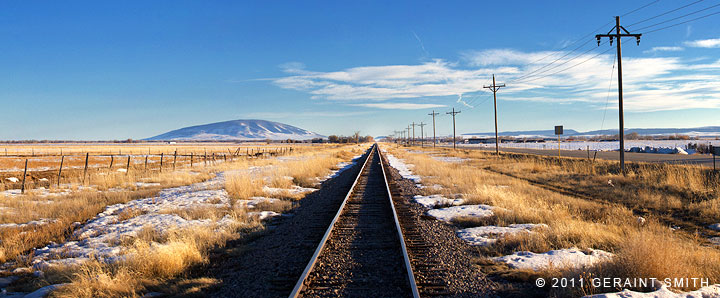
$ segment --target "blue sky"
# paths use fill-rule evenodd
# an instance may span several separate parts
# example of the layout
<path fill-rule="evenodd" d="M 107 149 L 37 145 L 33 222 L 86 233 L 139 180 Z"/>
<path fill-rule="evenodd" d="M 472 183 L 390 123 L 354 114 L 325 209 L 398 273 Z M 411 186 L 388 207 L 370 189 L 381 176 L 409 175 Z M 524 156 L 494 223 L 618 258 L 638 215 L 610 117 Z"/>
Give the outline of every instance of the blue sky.
<path fill-rule="evenodd" d="M 348 134 L 360 130 L 363 134 L 384 135 L 415 122 L 432 121 L 428 114 L 433 109 L 442 113 L 437 119 L 438 134 L 451 134 L 451 118 L 444 113 L 454 107 L 463 112 L 457 116 L 458 133 L 493 131 L 492 99 L 482 85 L 490 82 L 492 74 L 509 86 L 498 91 L 499 123 L 500 131 L 551 129 L 555 124 L 582 131 L 617 128 L 617 97 L 614 71 L 615 50 L 606 43 L 598 47 L 593 35 L 611 30 L 614 15 L 622 15 L 621 22 L 633 33 L 642 33 L 720 11 L 719 1 L 702 1 L 668 14 L 634 25 L 629 25 L 694 2 L 683 1 L 643 1 L 508 1 L 498 4 L 475 1 L 327 1 L 323 2 L 273 1 L 2 1 L 0 7 L 0 105 L 5 109 L 0 120 L 0 139 L 107 139 L 144 138 L 185 126 L 235 119 L 258 118 L 286 123 L 325 134 Z M 633 40 L 623 41 L 623 66 L 626 103 L 626 127 L 694 127 L 720 124 L 720 13 L 681 25 L 644 34 L 639 47 Z M 707 9 L 686 17 L 681 15 Z"/>

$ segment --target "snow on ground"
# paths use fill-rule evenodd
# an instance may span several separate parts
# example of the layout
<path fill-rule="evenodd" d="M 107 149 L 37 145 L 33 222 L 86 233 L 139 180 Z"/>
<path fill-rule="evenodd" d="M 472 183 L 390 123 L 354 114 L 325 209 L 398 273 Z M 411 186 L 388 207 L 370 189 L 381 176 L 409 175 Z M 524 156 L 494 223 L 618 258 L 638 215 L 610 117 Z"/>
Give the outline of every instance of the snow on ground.
<path fill-rule="evenodd" d="M 404 161 L 395 157 L 391 154 L 386 154 L 389 164 L 398 171 L 403 178 L 411 180 L 415 182 L 415 183 L 419 183 L 421 180 L 420 176 L 412 174 L 411 168 L 415 165 L 403 163 Z"/>
<path fill-rule="evenodd" d="M 664 285 L 658 290 L 651 292 L 637 292 L 628 290 L 624 290 L 620 292 L 612 293 L 598 294 L 589 296 L 585 296 L 582 298 L 701 298 L 720 297 L 720 285 L 717 284 L 704 287 L 694 291 L 677 293 L 671 291 Z"/>
<path fill-rule="evenodd" d="M 152 187 L 159 186 L 162 184 L 158 183 L 154 183 L 140 182 L 136 182 L 135 185 L 137 187 Z"/>
<path fill-rule="evenodd" d="M 514 254 L 493 258 L 496 261 L 507 263 L 511 268 L 520 269 L 528 269 L 536 271 L 552 268 L 581 268 L 586 266 L 590 266 L 598 262 L 609 260 L 614 254 L 601 250 L 597 250 L 589 249 L 589 254 L 577 248 L 554 250 L 543 253 L 535 253 L 526 251 L 516 252 Z"/>
<path fill-rule="evenodd" d="M 28 195 L 38 197 L 55 197 L 64 196 L 70 194 L 74 191 L 96 191 L 98 190 L 91 186 L 73 186 L 69 184 L 64 184 L 59 188 L 48 189 L 44 187 L 40 187 L 33 189 L 26 190 L 25 195 Z M 22 196 L 21 189 L 11 189 L 0 192 L 0 196 L 11 197 Z"/>
<path fill-rule="evenodd" d="M 23 228 L 31 226 L 38 226 L 54 222 L 57 220 L 51 219 L 46 219 L 44 218 L 42 219 L 30 221 L 26 223 L 10 223 L 0 224 L 0 229 L 5 228 Z"/>
<path fill-rule="evenodd" d="M 8 177 L 10 178 L 6 178 L 4 179 L 13 183 L 15 183 L 19 182 L 19 179 L 15 177 Z"/>
<path fill-rule="evenodd" d="M 492 209 L 496 207 L 489 206 L 480 204 L 482 205 L 465 205 L 436 209 L 427 210 L 427 214 L 434 217 L 439 220 L 450 222 L 453 218 L 458 217 L 464 216 L 471 217 L 480 217 L 478 218 L 488 217 L 493 215 Z"/>
<path fill-rule="evenodd" d="M 166 214 L 174 210 L 209 207 L 214 208 L 226 208 L 230 206 L 230 200 L 225 190 L 221 188 L 224 182 L 224 173 L 220 173 L 214 178 L 204 182 L 162 190 L 156 197 L 135 200 L 122 204 L 111 205 L 75 232 L 73 236 L 75 240 L 59 244 L 53 244 L 35 251 L 33 262 L 35 268 L 43 268 L 53 263 L 76 264 L 93 256 L 110 260 L 121 253 L 120 239 L 133 238 L 146 226 L 152 227 L 156 232 L 162 234 L 166 233 L 171 229 L 179 229 L 216 225 L 222 227 L 230 224 L 234 221 L 227 216 L 216 222 L 209 219 L 187 220 L 175 214 Z"/>
<path fill-rule="evenodd" d="M 334 171 L 333 171 L 328 175 L 325 177 L 321 179 L 319 179 L 321 182 L 327 180 L 334 178 L 338 176 L 343 172 L 348 169 L 349 169 L 355 165 L 362 156 L 363 155 L 357 155 L 352 158 L 351 162 L 340 162 L 335 166 L 339 169 Z"/>
<path fill-rule="evenodd" d="M 533 229 L 547 228 L 547 225 L 543 224 L 512 224 L 506 227 L 492 226 L 483 226 L 463 229 L 458 231 L 457 234 L 460 238 L 468 242 L 472 245 L 489 246 L 495 243 L 499 237 L 511 234 L 524 233 L 532 233 Z"/>
<path fill-rule="evenodd" d="M 260 211 L 258 212 L 249 212 L 248 214 L 251 216 L 259 216 L 257 217 L 261 220 L 265 220 L 265 219 L 281 215 L 281 214 L 278 213 L 273 211 Z"/>
<path fill-rule="evenodd" d="M 454 206 L 462 204 L 465 201 L 462 199 L 450 199 L 446 198 L 441 195 L 435 195 L 425 196 L 417 195 L 412 198 L 417 202 L 427 208 L 432 209 L 439 207 L 448 206 Z"/>
<path fill-rule="evenodd" d="M 677 148 L 684 148 L 689 143 L 707 144 L 720 145 L 720 142 L 716 140 L 625 140 L 625 149 L 629 150 L 634 147 L 643 148 L 647 147 L 658 148 L 670 148 L 671 150 Z M 619 142 L 575 141 L 571 142 L 561 142 L 560 147 L 563 150 L 587 150 L 588 146 L 592 151 L 608 151 L 619 150 Z M 542 143 L 501 143 L 499 147 L 510 148 L 545 149 L 557 149 L 558 144 L 555 142 L 546 142 Z M 495 148 L 495 143 L 490 144 L 459 144 L 460 147 L 480 147 Z"/>
<path fill-rule="evenodd" d="M 431 158 L 437 161 L 452 163 L 460 163 L 468 160 L 470 159 L 457 157 L 447 156 L 441 156 L 431 155 Z"/>
<path fill-rule="evenodd" d="M 237 204 L 241 204 L 245 206 L 246 208 L 250 209 L 254 208 L 259 204 L 264 202 L 273 203 L 279 201 L 279 199 L 263 197 L 252 197 L 248 200 L 238 200 L 234 203 L 237 205 Z"/>
<path fill-rule="evenodd" d="M 263 192 L 264 192 L 271 195 L 281 195 L 286 193 L 291 195 L 307 193 L 316 191 L 318 189 L 314 188 L 306 188 L 295 185 L 292 185 L 292 188 L 287 189 L 283 188 L 276 188 L 265 186 L 263 188 Z"/>

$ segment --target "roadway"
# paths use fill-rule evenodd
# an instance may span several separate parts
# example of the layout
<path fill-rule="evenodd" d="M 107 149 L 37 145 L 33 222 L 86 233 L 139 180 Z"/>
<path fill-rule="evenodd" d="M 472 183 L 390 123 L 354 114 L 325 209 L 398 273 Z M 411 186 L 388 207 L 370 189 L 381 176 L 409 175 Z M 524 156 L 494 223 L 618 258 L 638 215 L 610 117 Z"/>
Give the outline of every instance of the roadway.
<path fill-rule="evenodd" d="M 670 154 L 637 153 L 625 152 L 625 161 L 630 162 L 665 163 L 672 164 L 689 164 L 706 166 L 712 168 L 713 166 L 713 156 L 708 154 L 696 154 L 690 155 Z M 546 149 L 505 148 L 500 147 L 500 152 L 531 154 L 547 156 L 558 156 L 558 150 Z M 619 161 L 619 151 L 594 151 L 590 150 L 590 158 L 593 158 L 597 152 L 596 158 L 601 159 Z M 584 150 L 561 150 L 560 154 L 565 157 L 588 158 L 588 151 Z M 457 148 L 487 151 L 495 152 L 495 146 L 487 147 L 471 146 L 459 144 Z M 718 168 L 720 166 L 720 157 L 716 160 Z M 453 146 L 443 144 L 442 147 L 451 147 Z"/>

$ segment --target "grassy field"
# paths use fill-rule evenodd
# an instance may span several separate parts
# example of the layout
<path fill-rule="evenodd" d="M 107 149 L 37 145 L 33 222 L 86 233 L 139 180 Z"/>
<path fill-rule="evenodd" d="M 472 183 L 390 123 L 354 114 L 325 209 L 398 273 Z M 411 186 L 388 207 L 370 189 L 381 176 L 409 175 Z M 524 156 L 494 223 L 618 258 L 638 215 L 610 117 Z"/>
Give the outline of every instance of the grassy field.
<path fill-rule="evenodd" d="M 160 143 L 156 144 L 140 143 L 96 144 L 71 143 L 67 144 L 8 144 L 0 145 L 0 190 L 21 188 L 22 175 L 27 161 L 28 174 L 26 178 L 26 186 L 30 188 L 45 187 L 77 177 L 82 177 L 87 159 L 88 173 L 112 171 L 139 171 L 152 170 L 157 171 L 180 167 L 200 167 L 241 156 L 265 154 L 285 154 L 293 150 L 304 150 L 304 148 L 313 148 L 313 144 L 275 144 L 245 143 L 238 145 L 223 143 L 188 143 L 172 144 Z M 62 173 L 59 171 L 62 165 Z"/>
<path fill-rule="evenodd" d="M 0 263 L 5 263 L 4 276 L 16 268 L 28 268 L 33 266 L 33 249 L 52 243 L 62 243 L 68 240 L 80 240 L 74 232 L 86 222 L 100 213 L 108 206 L 156 196 L 160 190 L 205 181 L 223 172 L 224 183 L 217 187 L 227 192 L 228 204 L 220 204 L 222 195 L 208 205 L 167 207 L 155 213 L 175 215 L 185 220 L 204 220 L 218 223 L 222 221 L 231 223 L 222 226 L 215 224 L 189 229 L 175 228 L 159 230 L 149 226 L 144 227 L 132 237 L 112 240 L 120 245 L 124 258 L 116 262 L 109 262 L 102 258 L 68 266 L 58 265 L 44 268 L 42 278 L 25 275 L 16 290 L 29 290 L 49 284 L 70 283 L 52 294 L 57 297 L 100 297 L 137 296 L 169 279 L 181 277 L 190 267 L 205 261 L 208 249 L 262 230 L 262 219 L 250 212 L 245 202 L 253 197 L 265 196 L 276 198 L 258 203 L 251 211 L 285 212 L 292 208 L 294 200 L 303 199 L 307 191 L 295 191 L 301 187 L 314 187 L 343 162 L 347 162 L 364 150 L 366 146 L 347 146 L 328 145 L 296 147 L 292 152 L 286 151 L 281 155 L 250 158 L 243 156 L 192 167 L 168 168 L 162 172 L 154 170 L 132 169 L 128 172 L 120 172 L 107 169 L 97 169 L 82 186 L 80 176 L 68 176 L 60 188 L 52 185 L 45 189 L 33 189 L 22 195 L 10 194 L 0 195 L 0 240 Z M 146 210 L 128 208 L 115 215 L 119 223 L 148 214 Z"/>
<path fill-rule="evenodd" d="M 712 176 L 706 169 L 688 166 L 632 164 L 626 176 L 618 174 L 617 165 L 611 162 L 594 162 L 577 159 L 564 159 L 512 154 L 503 154 L 498 157 L 490 153 L 468 150 L 405 148 L 395 149 L 385 146 L 393 154 L 414 165 L 413 172 L 423 177 L 423 185 L 441 185 L 443 190 L 423 189 L 428 194 L 460 195 L 467 200 L 463 204 L 484 204 L 495 206 L 495 215 L 489 218 L 455 218 L 454 223 L 459 228 L 486 225 L 505 226 L 516 223 L 545 223 L 550 227 L 534 233 L 523 233 L 499 239 L 494 246 L 477 248 L 488 258 L 476 260 L 484 272 L 513 280 L 532 282 L 536 277 L 649 277 L 662 278 L 689 277 L 708 278 L 711 284 L 720 282 L 720 251 L 709 243 L 708 237 L 716 236 L 717 232 L 706 228 L 707 224 L 719 222 L 717 205 L 720 200 L 717 176 Z M 602 249 L 616 254 L 611 261 L 590 267 L 570 270 L 557 268 L 538 272 L 512 269 L 502 263 L 493 262 L 490 258 L 520 251 L 544 252 L 570 247 Z M 594 288 L 590 286 L 554 291 L 552 295 L 568 297 L 619 290 L 614 288 Z M 435 160 L 429 155 L 461 157 L 468 160 L 460 163 L 451 163 Z"/>

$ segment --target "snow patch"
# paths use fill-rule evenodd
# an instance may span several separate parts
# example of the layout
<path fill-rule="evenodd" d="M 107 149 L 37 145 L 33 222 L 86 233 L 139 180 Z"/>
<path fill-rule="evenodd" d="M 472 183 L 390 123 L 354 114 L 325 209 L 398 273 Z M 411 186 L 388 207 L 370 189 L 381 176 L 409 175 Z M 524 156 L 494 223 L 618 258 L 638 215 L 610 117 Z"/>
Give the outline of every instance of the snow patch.
<path fill-rule="evenodd" d="M 403 178 L 411 180 L 417 183 L 419 183 L 421 180 L 420 176 L 414 175 L 410 169 L 410 168 L 415 166 L 411 164 L 407 164 L 402 160 L 395 157 L 391 154 L 386 154 L 389 164 L 398 171 Z"/>
<path fill-rule="evenodd" d="M 462 239 L 468 242 L 472 245 L 489 246 L 495 243 L 498 237 L 502 237 L 509 234 L 530 233 L 535 229 L 543 228 L 547 228 L 547 225 L 543 224 L 512 224 L 506 227 L 492 226 L 483 226 L 463 229 L 457 232 L 457 235 Z"/>
<path fill-rule="evenodd" d="M 445 162 L 450 163 L 460 163 L 469 160 L 469 159 L 457 157 L 447 156 L 431 156 L 431 158 L 437 161 Z"/>
<path fill-rule="evenodd" d="M 454 206 L 462 204 L 465 201 L 462 199 L 450 199 L 446 198 L 441 195 L 435 195 L 425 196 L 417 195 L 412 198 L 417 202 L 427 208 L 432 209 L 439 207 L 446 206 Z"/>
<path fill-rule="evenodd" d="M 720 223 L 714 223 L 716 224 L 712 224 L 708 226 L 708 228 L 713 230 L 720 231 Z"/>
<path fill-rule="evenodd" d="M 38 226 L 43 225 L 57 221 L 54 219 L 38 219 L 40 220 L 35 220 L 24 223 L 19 224 L 15 223 L 10 223 L 0 224 L 0 229 L 5 228 L 23 228 L 33 226 Z"/>
<path fill-rule="evenodd" d="M 456 206 L 444 208 L 428 210 L 427 214 L 434 217 L 439 220 L 450 222 L 453 218 L 458 217 L 475 217 L 482 218 L 491 216 L 494 214 L 492 210 L 494 207 L 486 205 L 481 204 L 479 205 L 468 205 Z"/>
<path fill-rule="evenodd" d="M 577 248 L 554 250 L 543 253 L 535 253 L 526 251 L 516 252 L 514 254 L 493 258 L 496 261 L 507 263 L 511 268 L 522 269 L 530 269 L 536 271 L 552 268 L 580 268 L 592 265 L 599 262 L 606 261 L 613 257 L 613 254 L 602 250 L 597 250 L 589 249 L 589 254 Z"/>
<path fill-rule="evenodd" d="M 599 294 L 588 296 L 584 296 L 584 298 L 701 298 L 720 297 L 720 285 L 716 284 L 701 288 L 695 291 L 676 293 L 669 290 L 666 285 L 662 285 L 660 289 L 652 292 L 637 292 L 629 290 L 624 290 L 620 292 L 612 293 Z"/>
<path fill-rule="evenodd" d="M 281 195 L 286 193 L 292 195 L 307 193 L 316 191 L 318 189 L 312 188 L 306 188 L 295 185 L 292 185 L 292 188 L 287 189 L 281 188 L 275 188 L 264 186 L 263 188 L 263 192 L 273 195 Z"/>
<path fill-rule="evenodd" d="M 9 177 L 4 179 L 13 183 L 15 183 L 19 182 L 19 179 L 15 177 Z"/>

